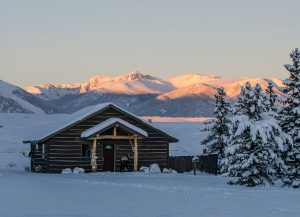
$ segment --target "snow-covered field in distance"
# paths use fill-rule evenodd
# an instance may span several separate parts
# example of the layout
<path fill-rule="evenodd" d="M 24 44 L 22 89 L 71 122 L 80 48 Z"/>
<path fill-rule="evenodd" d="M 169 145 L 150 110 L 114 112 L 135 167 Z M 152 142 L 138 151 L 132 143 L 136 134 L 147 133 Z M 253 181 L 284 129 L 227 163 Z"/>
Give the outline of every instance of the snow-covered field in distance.
<path fill-rule="evenodd" d="M 65 115 L 41 115 L 33 114 L 11 113 L 0 113 L 0 168 L 7 167 L 8 164 L 13 165 L 19 168 L 24 168 L 28 163 L 29 159 L 22 154 L 25 150 L 27 153 L 30 148 L 28 144 L 23 144 L 23 140 L 27 140 L 31 137 L 34 136 L 38 133 L 45 132 L 47 131 L 47 126 L 54 124 L 58 121 L 62 119 Z"/>
<path fill-rule="evenodd" d="M 16 169 L 0 170 L 0 216 L 7 217 L 33 216 L 38 217 L 162 217 L 269 217 L 286 217 L 299 216 L 300 210 L 299 200 L 300 196 L 300 191 L 296 189 L 281 188 L 278 186 L 250 188 L 237 186 L 230 186 L 226 184 L 229 179 L 219 176 L 201 174 L 194 176 L 190 174 L 163 174 L 127 173 L 112 173 L 66 174 L 43 174 L 25 173 Z"/>
<path fill-rule="evenodd" d="M 172 117 L 146 116 L 141 118 L 145 120 L 151 119 L 152 123 L 151 124 L 156 127 L 162 130 L 179 139 L 179 143 L 170 143 L 170 156 L 193 156 L 197 155 L 202 154 L 202 150 L 203 148 L 200 144 L 201 140 L 205 139 L 206 133 L 201 131 L 202 127 L 202 122 L 210 118 L 204 117 Z"/>
<path fill-rule="evenodd" d="M 26 114 L 0 113 L 0 167 L 7 167 L 8 164 L 14 164 L 18 167 L 23 167 L 28 164 L 28 159 L 23 156 L 22 152 L 29 149 L 29 144 L 23 144 L 22 141 L 27 140 L 39 134 L 45 135 L 53 125 L 57 125 L 66 115 L 48 115 Z M 156 117 L 148 117 L 144 120 L 152 119 L 152 125 L 170 134 L 179 139 L 179 143 L 170 143 L 170 155 L 174 156 L 187 155 L 197 155 L 202 153 L 202 148 L 200 145 L 200 140 L 205 135 L 201 131 L 201 121 L 205 120 L 205 118 L 172 118 L 166 117 L 162 118 Z"/>
<path fill-rule="evenodd" d="M 153 122 L 200 122 L 210 119 L 206 117 L 171 117 L 153 116 L 142 116 L 141 118 L 147 121 L 150 120 Z"/>
<path fill-rule="evenodd" d="M 201 123 L 197 122 L 153 122 L 152 125 L 168 133 L 178 139 L 179 139 L 179 143 L 170 143 L 170 149 L 169 147 L 170 156 L 193 156 L 197 155 L 202 154 L 202 149 L 204 148 L 200 145 L 200 141 L 204 138 L 205 134 L 204 132 L 201 132 Z"/>

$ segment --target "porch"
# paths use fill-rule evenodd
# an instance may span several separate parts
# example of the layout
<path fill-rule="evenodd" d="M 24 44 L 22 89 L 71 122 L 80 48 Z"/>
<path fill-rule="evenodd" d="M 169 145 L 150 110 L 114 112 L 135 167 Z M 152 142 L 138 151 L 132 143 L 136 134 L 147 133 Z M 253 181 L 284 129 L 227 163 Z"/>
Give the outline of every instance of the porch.
<path fill-rule="evenodd" d="M 138 171 L 139 163 L 139 143 L 141 143 L 143 139 L 147 138 L 148 136 L 147 132 L 121 119 L 117 118 L 110 118 L 105 121 L 81 133 L 81 139 L 88 142 L 92 146 L 88 149 L 90 150 L 91 164 L 92 172 L 95 172 L 100 169 L 102 171 L 120 171 L 122 158 L 128 158 L 129 166 L 132 167 L 133 171 Z M 98 168 L 98 164 L 99 160 L 101 162 L 102 168 Z"/>

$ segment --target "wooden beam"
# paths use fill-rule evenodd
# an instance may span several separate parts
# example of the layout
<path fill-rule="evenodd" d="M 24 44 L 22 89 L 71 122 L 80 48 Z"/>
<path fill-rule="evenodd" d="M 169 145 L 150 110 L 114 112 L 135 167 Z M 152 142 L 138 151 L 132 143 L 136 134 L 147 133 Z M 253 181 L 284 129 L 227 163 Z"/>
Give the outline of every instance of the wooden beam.
<path fill-rule="evenodd" d="M 134 171 L 138 171 L 138 149 L 137 136 L 135 136 L 134 139 Z"/>
<path fill-rule="evenodd" d="M 96 172 L 97 170 L 97 164 L 96 159 L 97 161 L 96 150 L 97 140 L 95 139 L 94 138 L 92 150 L 91 162 L 92 172 Z"/>
<path fill-rule="evenodd" d="M 114 126 L 113 131 L 113 136 L 117 136 L 117 128 L 118 127 Z"/>
<path fill-rule="evenodd" d="M 98 136 L 90 138 L 88 139 L 91 140 L 95 140 L 99 139 L 97 140 L 106 139 L 123 139 L 125 140 L 137 138 L 135 139 L 142 139 L 141 137 L 127 136 L 122 136 L 106 135 L 101 135 L 103 136 Z"/>

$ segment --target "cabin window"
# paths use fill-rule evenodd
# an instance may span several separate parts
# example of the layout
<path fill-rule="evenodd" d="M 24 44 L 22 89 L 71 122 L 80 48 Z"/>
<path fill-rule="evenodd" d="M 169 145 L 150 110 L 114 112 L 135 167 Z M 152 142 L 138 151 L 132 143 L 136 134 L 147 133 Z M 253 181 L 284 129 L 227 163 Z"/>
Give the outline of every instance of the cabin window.
<path fill-rule="evenodd" d="M 90 147 L 89 143 L 82 143 L 81 147 L 82 153 L 82 157 L 90 157 L 91 153 Z"/>

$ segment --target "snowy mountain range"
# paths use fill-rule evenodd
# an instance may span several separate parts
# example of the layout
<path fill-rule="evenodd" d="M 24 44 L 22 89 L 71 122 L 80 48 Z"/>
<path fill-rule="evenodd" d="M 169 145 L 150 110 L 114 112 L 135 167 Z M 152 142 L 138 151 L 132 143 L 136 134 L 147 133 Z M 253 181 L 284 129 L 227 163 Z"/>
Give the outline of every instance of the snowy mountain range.
<path fill-rule="evenodd" d="M 46 101 L 42 100 L 34 95 L 33 95 L 18 87 L 5 82 L 1 80 L 0 81 L 0 112 L 7 113 L 32 113 L 36 114 L 55 113 L 60 112 L 57 109 Z"/>
<path fill-rule="evenodd" d="M 48 83 L 27 87 L 24 90 L 20 88 L 0 80 L 0 112 L 50 113 L 70 113 L 89 105 L 105 102 L 112 102 L 138 115 L 149 116 L 211 116 L 213 111 L 214 103 L 214 97 L 217 87 L 223 86 L 232 101 L 240 93 L 240 86 L 243 86 L 249 80 L 253 85 L 260 83 L 265 90 L 268 82 L 273 82 L 276 89 L 279 93 L 279 89 L 282 85 L 282 80 L 275 78 L 270 79 L 260 78 L 223 78 L 216 76 L 212 76 L 202 75 L 198 73 L 189 73 L 178 76 L 165 79 L 156 78 L 150 75 L 145 75 L 137 71 L 133 71 L 124 75 L 115 77 L 111 77 L 104 75 L 98 75 L 83 83 L 67 84 L 56 84 Z"/>
<path fill-rule="evenodd" d="M 25 88 L 25 90 L 43 99 L 51 100 L 60 98 L 63 96 L 71 94 L 80 94 L 92 92 L 103 93 L 126 94 L 134 95 L 145 94 L 158 94 L 168 92 L 175 89 L 172 84 L 166 81 L 153 77 L 149 75 L 144 75 L 137 71 L 134 71 L 129 73 L 122 76 L 114 77 L 110 77 L 103 75 L 98 75 L 94 77 L 83 83 L 71 84 L 59 84 L 57 85 L 49 83 L 29 87 Z"/>

